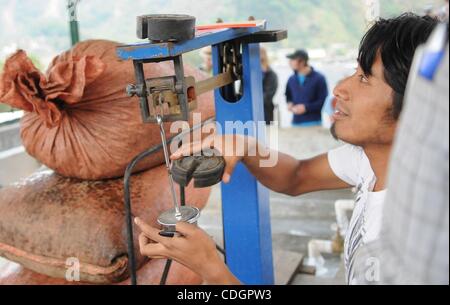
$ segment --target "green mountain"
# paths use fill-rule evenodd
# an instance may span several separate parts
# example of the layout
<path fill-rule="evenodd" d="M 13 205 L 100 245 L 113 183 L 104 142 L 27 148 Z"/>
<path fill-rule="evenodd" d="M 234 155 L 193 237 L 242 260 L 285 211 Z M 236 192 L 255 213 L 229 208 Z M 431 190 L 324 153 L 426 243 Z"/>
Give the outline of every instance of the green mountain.
<path fill-rule="evenodd" d="M 246 20 L 250 16 L 268 20 L 270 28 L 288 29 L 290 37 L 275 47 L 304 48 L 326 48 L 334 44 L 340 44 L 349 49 L 355 49 L 367 27 L 365 19 L 366 11 L 365 0 L 205 0 L 188 1 L 184 0 L 114 0 L 105 5 L 105 0 L 81 0 L 78 9 L 81 39 L 99 38 L 127 42 L 136 42 L 135 27 L 135 19 L 138 15 L 154 13 L 186 13 L 197 17 L 197 24 L 214 23 L 218 17 L 226 21 L 237 21 Z M 68 14 L 64 0 L 29 0 L 25 1 L 13 0 L 0 0 L 2 11 L 0 15 L 0 71 L 5 58 L 17 48 L 24 48 L 39 68 L 44 68 L 54 56 L 70 47 L 70 39 L 68 27 Z M 380 0 L 382 17 L 388 17 L 411 11 L 422 14 L 426 5 L 441 6 L 444 0 Z M 198 65 L 200 58 L 195 54 L 189 54 L 186 60 Z M 0 105 L 0 112 L 5 110 L 4 106 Z"/>
<path fill-rule="evenodd" d="M 250 15 L 268 20 L 271 26 L 275 28 L 287 28 L 289 32 L 289 40 L 284 44 L 291 47 L 300 46 L 307 48 L 323 48 L 332 43 L 345 43 L 355 47 L 368 27 L 365 20 L 366 8 L 363 0 L 286 0 L 282 1 L 274 0 L 269 1 L 247 0 L 243 1 L 227 0 L 231 9 L 224 12 L 225 18 L 230 20 L 246 18 Z M 418 0 L 380 0 L 381 17 L 395 16 L 405 12 L 423 13 L 425 5 L 434 4 L 439 5 L 442 1 Z"/>
<path fill-rule="evenodd" d="M 214 22 L 219 17 L 227 21 L 245 20 L 250 16 L 254 16 L 258 19 L 267 19 L 272 28 L 285 28 L 289 30 L 290 38 L 284 45 L 291 46 L 302 45 L 307 48 L 322 47 L 330 43 L 343 43 L 356 44 L 365 30 L 365 0 L 218 0 L 198 0 L 194 1 L 178 0 L 112 0 L 106 6 L 104 0 L 82 0 L 77 8 L 80 25 L 80 31 L 82 39 L 95 38 L 104 38 L 127 42 L 135 41 L 135 16 L 152 13 L 186 13 L 196 16 L 199 24 Z M 42 48 L 54 48 L 58 53 L 69 46 L 68 13 L 65 5 L 67 1 L 57 0 L 42 1 L 38 0 L 19 1 L 15 0 L 0 0 L 2 11 L 0 15 L 0 35 L 2 45 L 17 44 L 26 46 L 34 41 Z M 380 0 L 382 17 L 391 16 L 408 11 L 422 13 L 426 5 L 443 5 L 444 0 Z"/>
<path fill-rule="evenodd" d="M 237 21 L 246 20 L 250 16 L 268 20 L 270 28 L 286 28 L 289 32 L 289 39 L 281 43 L 283 47 L 325 48 L 331 44 L 337 43 L 347 45 L 351 48 L 356 47 L 367 26 L 365 20 L 366 9 L 364 0 L 200 0 L 193 1 L 179 0 L 111 0 L 106 6 L 104 0 L 82 0 L 77 8 L 81 39 L 101 38 L 125 42 L 136 42 L 135 18 L 139 15 L 154 13 L 184 13 L 196 16 L 198 24 L 215 22 L 219 17 L 226 21 Z M 70 39 L 68 25 L 68 14 L 65 0 L 29 0 L 25 1 L 13 0 L 0 0 L 2 11 L 0 15 L 0 63 L 14 48 L 23 48 L 30 54 L 35 54 L 45 66 L 54 56 L 70 47 Z M 443 4 L 443 0 L 380 0 L 382 17 L 397 15 L 410 10 L 422 14 L 425 6 L 430 4 L 438 6 Z"/>

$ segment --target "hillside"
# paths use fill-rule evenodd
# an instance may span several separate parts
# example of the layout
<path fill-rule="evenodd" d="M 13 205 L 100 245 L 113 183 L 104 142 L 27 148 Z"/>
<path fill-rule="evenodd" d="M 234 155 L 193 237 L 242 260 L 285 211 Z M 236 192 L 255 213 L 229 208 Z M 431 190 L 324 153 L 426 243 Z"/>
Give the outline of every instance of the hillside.
<path fill-rule="evenodd" d="M 289 39 L 283 42 L 284 47 L 299 47 L 311 48 L 324 47 L 333 43 L 340 43 L 355 47 L 366 28 L 364 0 L 224 0 L 220 1 L 208 0 L 187 1 L 183 0 L 121 0 L 109 1 L 106 6 L 103 0 L 81 0 L 78 11 L 82 39 L 103 38 L 125 42 L 135 42 L 135 17 L 142 14 L 155 13 L 186 13 L 196 16 L 199 23 L 214 22 L 218 16 L 228 21 L 247 19 L 251 15 L 261 19 L 267 19 L 272 28 L 285 28 L 289 30 Z M 45 66 L 54 55 L 70 47 L 65 0 L 49 0 L 44 2 L 40 0 L 0 0 L 1 11 L 0 16 L 0 63 L 9 54 L 19 47 L 37 56 Z M 440 4 L 443 0 L 381 0 L 381 16 L 392 16 L 408 11 L 422 12 L 424 6 L 431 3 Z"/>
<path fill-rule="evenodd" d="M 345 43 L 355 46 L 359 41 L 366 29 L 365 16 L 365 8 L 363 0 L 335 0 L 331 1 L 319 0 L 308 0 L 264 1 L 264 5 L 259 5 L 262 1 L 254 0 L 238 1 L 228 0 L 229 4 L 233 9 L 228 13 L 227 17 L 231 19 L 238 18 L 244 18 L 248 15 L 252 15 L 269 20 L 273 28 L 288 28 L 290 38 L 286 45 L 292 47 L 300 44 L 307 48 L 325 47 L 328 43 Z M 427 0 L 416 0 L 412 1 L 392 0 L 381 0 L 381 15 L 385 17 L 397 15 L 407 11 L 422 12 L 424 7 L 433 1 Z"/>

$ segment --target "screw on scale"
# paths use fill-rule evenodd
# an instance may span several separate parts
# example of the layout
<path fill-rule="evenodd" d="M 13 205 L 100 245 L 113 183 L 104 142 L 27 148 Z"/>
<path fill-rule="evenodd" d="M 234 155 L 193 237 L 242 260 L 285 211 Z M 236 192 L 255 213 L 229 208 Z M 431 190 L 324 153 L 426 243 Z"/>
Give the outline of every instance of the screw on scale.
<path fill-rule="evenodd" d="M 163 115 L 157 115 L 156 117 L 160 130 L 163 147 L 165 162 L 168 173 L 169 180 L 171 192 L 174 208 L 161 214 L 158 218 L 158 223 L 162 226 L 162 230 L 160 233 L 161 236 L 168 237 L 174 237 L 176 233 L 176 224 L 181 221 L 183 221 L 192 224 L 196 224 L 198 219 L 200 215 L 200 212 L 198 208 L 187 206 L 180 206 L 175 189 L 174 179 L 172 174 L 170 161 L 167 142 L 163 122 Z"/>
<path fill-rule="evenodd" d="M 175 191 L 173 178 L 171 173 L 169 157 L 167 144 L 165 132 L 161 115 L 157 115 L 157 122 L 159 126 L 163 145 L 164 156 L 165 160 L 166 167 L 168 171 L 169 180 L 171 191 L 174 207 L 175 213 L 175 217 L 177 220 L 181 220 L 181 214 L 179 205 Z"/>
<path fill-rule="evenodd" d="M 180 206 L 175 189 L 175 182 L 183 188 L 189 184 L 191 180 L 194 180 L 194 187 L 198 188 L 209 187 L 220 182 L 224 173 L 225 161 L 223 157 L 217 155 L 217 151 L 212 149 L 204 150 L 200 156 L 188 156 L 175 161 L 172 166 L 169 157 L 167 142 L 164 128 L 162 115 L 157 115 L 156 117 L 160 130 L 163 147 L 165 161 L 169 179 L 170 186 L 174 208 L 161 214 L 158 219 L 158 223 L 162 226 L 161 236 L 170 237 L 174 237 L 176 233 L 176 224 L 181 221 L 192 224 L 196 224 L 200 214 L 200 209 L 193 207 L 184 205 Z"/>

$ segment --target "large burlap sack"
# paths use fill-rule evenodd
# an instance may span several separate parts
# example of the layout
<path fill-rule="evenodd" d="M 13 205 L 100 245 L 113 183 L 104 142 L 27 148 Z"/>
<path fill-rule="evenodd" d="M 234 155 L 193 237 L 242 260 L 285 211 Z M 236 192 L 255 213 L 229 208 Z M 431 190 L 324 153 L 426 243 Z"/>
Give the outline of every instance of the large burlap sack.
<path fill-rule="evenodd" d="M 81 284 L 85 285 L 90 283 L 85 283 L 74 281 L 68 281 L 64 279 L 56 278 L 34 272 L 22 266 L 10 261 L 5 261 L 0 264 L 0 285 L 76 285 Z M 166 283 L 168 285 L 198 285 L 202 284 L 202 280 L 200 276 L 177 262 L 173 262 L 169 271 Z M 165 266 L 166 260 L 162 259 L 156 259 L 148 262 L 137 272 L 138 280 L 138 285 L 158 285 L 159 283 Z M 130 278 L 122 282 L 116 284 L 120 285 L 130 285 Z"/>
<path fill-rule="evenodd" d="M 72 49 L 63 53 L 52 61 L 45 75 L 37 69 L 23 51 L 19 51 L 6 60 L 3 73 L 0 77 L 0 101 L 16 108 L 22 109 L 26 112 L 21 123 L 21 137 L 27 152 L 51 169 L 64 176 L 92 180 L 119 177 L 123 176 L 127 164 L 139 153 L 160 142 L 159 127 L 155 124 L 142 124 L 138 97 L 129 98 L 124 91 L 128 84 L 136 83 L 132 61 L 120 61 L 115 54 L 118 43 L 102 40 L 92 40 L 79 43 Z M 166 62 L 145 65 L 145 73 L 147 78 L 173 75 L 173 64 Z M 213 92 L 198 97 L 198 109 L 193 113 L 201 113 L 203 121 L 214 116 Z M 149 157 L 137 167 L 136 172 L 162 164 L 163 157 L 161 153 Z M 186 75 L 193 76 L 197 79 L 205 79 L 205 74 L 186 65 Z M 165 129 L 169 132 L 169 123 Z"/>
<path fill-rule="evenodd" d="M 65 279 L 68 259 L 72 264 L 74 258 L 80 262 L 81 281 L 92 283 L 116 283 L 124 280 L 129 276 L 128 265 L 122 178 L 102 181 L 84 181 L 63 177 L 50 171 L 37 173 L 19 183 L 0 189 L 0 256 L 21 264 L 26 268 L 51 277 Z M 171 196 L 165 196 L 170 193 L 167 172 L 164 165 L 132 176 L 131 185 L 132 213 L 157 227 L 156 219 L 160 213 L 172 207 Z M 201 208 L 205 205 L 211 189 L 196 189 L 189 187 L 186 191 L 186 197 L 189 204 Z M 138 266 L 143 266 L 148 259 L 139 255 L 138 244 L 135 240 Z"/>

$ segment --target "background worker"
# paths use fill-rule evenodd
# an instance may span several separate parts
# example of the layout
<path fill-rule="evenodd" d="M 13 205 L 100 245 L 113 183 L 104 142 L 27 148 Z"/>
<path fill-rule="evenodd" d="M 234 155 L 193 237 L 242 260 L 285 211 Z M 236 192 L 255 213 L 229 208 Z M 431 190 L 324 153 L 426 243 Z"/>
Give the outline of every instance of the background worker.
<path fill-rule="evenodd" d="M 265 48 L 261 48 L 261 67 L 263 75 L 263 90 L 264 106 L 264 110 L 265 120 L 267 125 L 274 121 L 274 111 L 275 107 L 273 101 L 273 99 L 277 91 L 278 85 L 278 78 L 276 74 L 270 66 L 267 50 Z"/>
<path fill-rule="evenodd" d="M 288 56 L 291 68 L 294 70 L 294 73 L 289 79 L 287 84 L 285 93 L 289 111 L 293 112 L 293 125 L 302 127 L 313 126 L 321 126 L 321 111 L 328 94 L 328 88 L 326 80 L 324 76 L 309 65 L 309 54 L 304 50 L 298 50 Z"/>

